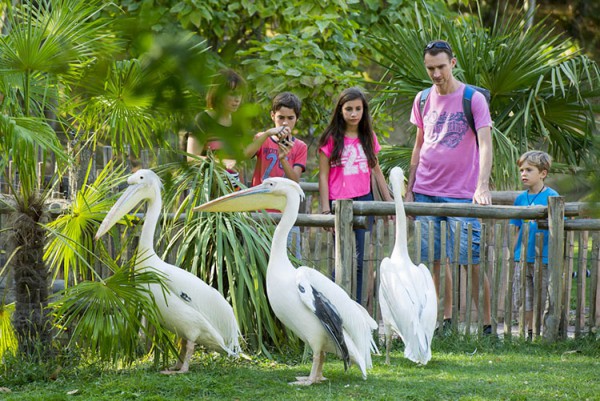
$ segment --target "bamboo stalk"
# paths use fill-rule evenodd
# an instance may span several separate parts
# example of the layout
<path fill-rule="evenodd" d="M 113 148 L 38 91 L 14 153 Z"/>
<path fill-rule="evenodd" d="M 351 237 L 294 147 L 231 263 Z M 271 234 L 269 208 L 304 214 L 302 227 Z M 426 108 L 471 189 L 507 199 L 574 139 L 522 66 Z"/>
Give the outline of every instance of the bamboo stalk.
<path fill-rule="evenodd" d="M 525 220 L 521 226 L 522 236 L 520 258 L 520 262 L 516 268 L 520 271 L 518 283 L 518 291 L 520 302 L 518 312 L 518 332 L 521 337 L 525 338 L 526 334 L 525 314 L 526 310 L 526 285 L 527 281 L 526 279 L 528 267 L 528 254 L 527 252 L 528 248 L 530 224 Z"/>
<path fill-rule="evenodd" d="M 440 263 L 438 282 L 439 289 L 438 294 L 438 319 L 439 327 L 443 328 L 444 313 L 445 299 L 446 295 L 445 293 L 446 287 L 445 283 L 446 273 L 446 265 L 447 233 L 447 221 L 440 221 L 440 258 L 439 265 Z M 431 265 L 430 268 L 431 273 L 433 276 L 434 265 Z"/>
<path fill-rule="evenodd" d="M 543 256 L 542 252 L 537 252 L 535 261 L 534 280 L 534 289 L 532 327 L 528 328 L 532 331 L 534 338 L 538 337 L 540 334 L 542 317 L 544 312 L 547 295 L 547 283 L 542 282 L 544 274 L 543 270 L 548 268 L 543 263 Z M 541 250 L 543 249 L 544 237 L 544 233 L 538 233 L 536 235 L 536 249 Z M 544 284 L 546 284 L 546 288 L 544 288 Z"/>
<path fill-rule="evenodd" d="M 473 258 L 473 254 L 472 250 L 473 242 L 472 238 L 473 230 L 472 224 L 469 223 L 467 229 L 467 255 L 466 278 L 466 285 L 461 292 L 465 291 L 466 299 L 465 319 L 466 327 L 465 333 L 467 336 L 470 334 L 472 318 L 472 308 L 473 304 L 472 289 L 474 284 L 473 281 L 473 271 L 474 267 L 472 262 Z M 461 257 L 457 254 L 457 258 Z"/>
<path fill-rule="evenodd" d="M 577 287 L 577 291 L 575 325 L 575 338 L 579 338 L 581 335 L 582 329 L 585 325 L 585 313 L 584 313 L 586 293 L 586 272 L 587 268 L 588 236 L 588 231 L 579 232 L 579 245 L 578 266 Z"/>
<path fill-rule="evenodd" d="M 483 334 L 483 330 L 485 314 L 484 306 L 485 302 L 485 295 L 484 287 L 485 277 L 487 277 L 488 270 L 487 259 L 487 250 L 484 241 L 484 245 L 480 243 L 480 255 L 478 291 L 479 292 L 478 303 L 478 332 L 480 336 Z M 480 242 L 486 238 L 486 225 L 485 223 L 481 225 L 481 229 Z"/>
<path fill-rule="evenodd" d="M 514 249 L 515 239 L 514 241 L 515 231 L 512 229 L 508 229 L 508 243 L 510 247 L 507 272 L 506 279 L 506 291 L 504 317 L 504 336 L 505 340 L 510 340 L 512 336 L 512 311 L 513 289 L 513 283 L 515 267 L 514 256 Z"/>
<path fill-rule="evenodd" d="M 600 268 L 600 262 L 599 258 L 600 250 L 600 232 L 594 232 L 593 235 L 591 263 L 591 287 L 590 300 L 589 323 L 590 330 L 593 330 L 599 326 L 600 326 L 600 298 L 599 294 L 600 290 L 599 282 Z"/>
<path fill-rule="evenodd" d="M 459 303 L 459 272 L 460 274 L 458 257 L 460 250 L 460 222 L 456 220 L 455 228 L 456 232 L 454 240 L 454 258 L 451 265 L 452 266 L 451 270 L 453 278 L 453 282 L 452 295 L 453 299 L 452 306 L 452 327 L 455 331 L 458 327 L 459 313 L 458 307 Z M 439 263 L 441 264 L 440 269 L 444 268 L 443 263 Z"/>
<path fill-rule="evenodd" d="M 498 320 L 498 302 L 500 290 L 502 265 L 502 227 L 500 223 L 496 223 L 494 226 L 494 243 L 493 241 L 494 249 L 494 270 L 491 276 L 490 291 L 491 289 L 491 316 L 492 332 L 497 334 Z"/>
<path fill-rule="evenodd" d="M 549 259 L 549 269 L 553 279 L 552 286 L 552 297 L 553 307 L 548 319 L 545 320 L 546 326 L 544 332 L 548 331 L 548 336 L 544 336 L 552 341 L 558 338 L 559 332 L 559 327 L 563 306 L 561 296 L 562 283 L 564 282 L 564 274 L 565 266 L 563 256 L 564 258 L 564 218 L 565 214 L 564 203 L 564 198 L 560 197 L 549 197 L 548 202 L 549 224 Z"/>

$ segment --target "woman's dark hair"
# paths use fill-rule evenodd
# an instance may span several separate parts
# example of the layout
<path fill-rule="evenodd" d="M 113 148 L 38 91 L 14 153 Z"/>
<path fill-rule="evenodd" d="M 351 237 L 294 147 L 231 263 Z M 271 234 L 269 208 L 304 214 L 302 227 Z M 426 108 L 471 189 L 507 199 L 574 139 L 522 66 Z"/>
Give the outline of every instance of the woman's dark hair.
<path fill-rule="evenodd" d="M 246 86 L 246 82 L 238 73 L 231 69 L 225 69 L 220 71 L 215 77 L 211 86 L 207 94 L 207 107 L 216 111 L 218 114 L 223 106 L 223 99 L 229 94 L 233 92 L 243 92 Z"/>
<path fill-rule="evenodd" d="M 346 129 L 346 124 L 343 115 L 343 105 L 350 101 L 361 99 L 363 107 L 363 114 L 358 126 L 358 137 L 367 158 L 369 167 L 372 168 L 377 164 L 377 159 L 374 149 L 373 130 L 369 111 L 368 102 L 365 95 L 359 88 L 351 87 L 343 91 L 339 97 L 330 122 L 325 130 L 320 137 L 317 149 L 319 149 L 325 145 L 331 136 L 333 139 L 333 150 L 330 159 L 330 165 L 337 165 L 340 161 L 344 145 L 344 136 Z"/>

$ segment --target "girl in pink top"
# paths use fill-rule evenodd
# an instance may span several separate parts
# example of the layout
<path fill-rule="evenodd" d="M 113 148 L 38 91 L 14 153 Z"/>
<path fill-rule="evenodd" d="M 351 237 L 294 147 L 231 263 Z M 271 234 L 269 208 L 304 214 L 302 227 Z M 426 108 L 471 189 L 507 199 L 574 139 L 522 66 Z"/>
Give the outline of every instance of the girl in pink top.
<path fill-rule="evenodd" d="M 385 201 L 392 201 L 387 184 L 379 166 L 376 154 L 380 151 L 380 146 L 373 131 L 366 97 L 360 89 L 352 87 L 343 91 L 338 100 L 329 124 L 319 139 L 319 194 L 322 213 L 331 214 L 331 202 L 336 199 L 373 200 L 373 195 L 371 189 L 371 173 L 372 173 Z M 362 285 L 362 273 L 364 249 L 364 229 L 356 229 L 357 277 L 357 302 L 361 303 Z"/>

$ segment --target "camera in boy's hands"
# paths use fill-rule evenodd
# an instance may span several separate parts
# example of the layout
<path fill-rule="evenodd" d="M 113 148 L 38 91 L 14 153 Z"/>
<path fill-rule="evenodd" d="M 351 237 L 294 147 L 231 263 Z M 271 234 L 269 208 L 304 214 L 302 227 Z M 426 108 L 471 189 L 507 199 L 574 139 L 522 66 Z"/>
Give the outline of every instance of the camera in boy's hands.
<path fill-rule="evenodd" d="M 289 140 L 288 136 L 290 132 L 289 128 L 286 126 L 282 126 L 277 135 L 278 140 L 282 145 L 287 146 L 290 142 L 290 138 Z"/>

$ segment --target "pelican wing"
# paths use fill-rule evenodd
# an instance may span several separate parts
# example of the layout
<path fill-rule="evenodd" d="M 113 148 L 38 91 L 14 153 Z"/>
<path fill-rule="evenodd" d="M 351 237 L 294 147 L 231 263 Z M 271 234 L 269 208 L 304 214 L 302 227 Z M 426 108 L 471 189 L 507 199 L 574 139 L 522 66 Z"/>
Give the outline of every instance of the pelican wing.
<path fill-rule="evenodd" d="M 437 295 L 435 285 L 429 269 L 424 264 L 419 264 L 418 267 L 421 273 L 423 281 L 422 287 L 424 296 L 423 307 L 421 311 L 420 319 L 424 330 L 431 340 L 431 338 L 435 330 L 435 326 L 437 321 L 437 314 L 438 310 L 437 305 Z"/>
<path fill-rule="evenodd" d="M 429 272 L 424 265 L 416 266 L 410 262 L 399 264 L 386 257 L 381 264 L 380 294 L 386 306 L 382 310 L 385 323 L 391 326 L 400 336 L 405 344 L 405 356 L 414 362 L 426 364 L 431 357 L 430 347 L 433 331 L 430 327 L 432 319 L 434 329 L 437 312 L 437 304 L 434 285 Z"/>
<path fill-rule="evenodd" d="M 407 334 L 412 323 L 416 305 L 416 296 L 411 289 L 404 284 L 402 278 L 399 274 L 398 267 L 388 258 L 384 258 L 381 263 L 380 272 L 380 297 L 385 308 L 382 308 L 382 313 L 385 323 L 390 325 L 400 336 L 405 344 L 406 342 L 405 335 Z"/>
<path fill-rule="evenodd" d="M 335 309 L 338 315 L 341 319 L 345 342 L 351 357 L 359 366 L 364 375 L 366 375 L 366 368 L 372 367 L 371 356 L 371 351 L 378 353 L 378 351 L 372 335 L 372 331 L 378 328 L 377 322 L 371 318 L 366 310 L 360 305 L 351 299 L 347 293 L 340 287 L 317 270 L 302 266 L 297 269 L 297 282 L 309 282 L 313 288 L 325 298 Z"/>
<path fill-rule="evenodd" d="M 350 358 L 344 336 L 343 329 L 343 322 L 336 308 L 324 294 L 315 289 L 311 283 L 309 277 L 306 275 L 304 269 L 297 274 L 297 287 L 300 298 L 305 305 L 314 313 L 330 336 L 343 360 L 345 371 L 350 363 Z"/>
<path fill-rule="evenodd" d="M 218 291 L 191 273 L 173 265 L 168 264 L 157 257 L 153 257 L 147 262 L 150 266 L 166 274 L 165 284 L 171 295 L 166 301 L 172 303 L 177 302 L 179 310 L 186 306 L 192 309 L 198 315 L 197 319 L 201 325 L 211 325 L 207 328 L 201 332 L 211 332 L 216 333 L 220 336 L 227 352 L 231 354 L 236 354 L 240 351 L 239 340 L 239 330 L 232 307 Z M 190 310 L 187 318 L 192 321 Z M 171 313 L 172 309 L 166 313 Z M 166 305 L 170 307 L 175 305 Z"/>

